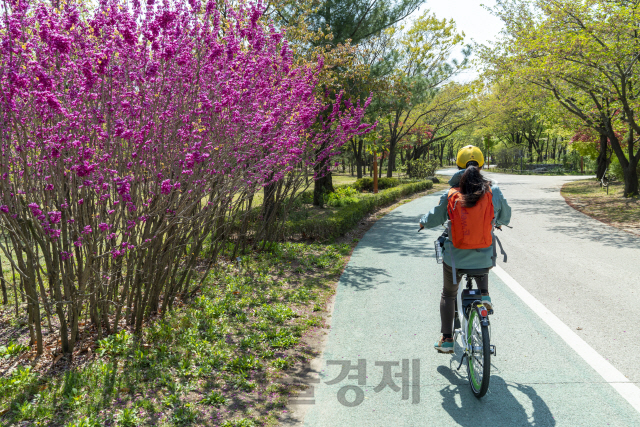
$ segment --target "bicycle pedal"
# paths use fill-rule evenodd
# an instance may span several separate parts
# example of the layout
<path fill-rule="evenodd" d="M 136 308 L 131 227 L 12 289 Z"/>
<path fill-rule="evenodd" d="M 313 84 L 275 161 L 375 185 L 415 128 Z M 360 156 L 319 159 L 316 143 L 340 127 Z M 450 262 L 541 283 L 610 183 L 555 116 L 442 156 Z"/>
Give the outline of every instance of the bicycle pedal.
<path fill-rule="evenodd" d="M 495 356 L 497 353 L 496 354 L 496 349 L 495 345 L 490 345 L 489 348 L 490 346 L 490 351 L 491 355 Z"/>

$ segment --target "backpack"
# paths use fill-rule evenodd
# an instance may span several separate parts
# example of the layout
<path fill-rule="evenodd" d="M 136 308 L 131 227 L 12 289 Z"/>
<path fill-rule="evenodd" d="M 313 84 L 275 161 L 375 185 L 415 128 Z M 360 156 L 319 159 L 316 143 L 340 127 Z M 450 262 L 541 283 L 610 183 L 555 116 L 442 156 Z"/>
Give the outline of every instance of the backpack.
<path fill-rule="evenodd" d="M 473 208 L 469 208 L 463 207 L 463 197 L 458 188 L 454 187 L 449 190 L 447 211 L 451 222 L 451 232 L 449 237 L 454 247 L 458 249 L 477 249 L 490 247 L 492 244 L 492 225 L 494 217 L 494 208 L 492 198 L 492 193 L 489 189 Z"/>

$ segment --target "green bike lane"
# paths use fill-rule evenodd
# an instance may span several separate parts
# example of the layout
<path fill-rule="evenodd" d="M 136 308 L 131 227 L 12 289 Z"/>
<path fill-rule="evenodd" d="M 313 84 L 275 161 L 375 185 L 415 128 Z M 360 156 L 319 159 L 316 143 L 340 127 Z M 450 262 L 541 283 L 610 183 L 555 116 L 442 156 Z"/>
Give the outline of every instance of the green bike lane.
<path fill-rule="evenodd" d="M 419 216 L 438 203 L 439 193 L 413 201 L 401 206 L 377 222 L 358 244 L 338 284 L 331 324 L 322 357 L 313 363 L 312 387 L 291 406 L 293 413 L 286 425 L 323 426 L 421 426 L 429 425 L 554 426 L 640 426 L 640 414 L 504 283 L 492 272 L 490 276 L 490 291 L 497 310 L 491 319 L 493 344 L 497 346 L 497 355 L 492 358 L 492 375 L 488 394 L 480 400 L 474 397 L 468 384 L 465 365 L 457 372 L 458 357 L 436 353 L 432 346 L 440 333 L 439 304 L 442 280 L 442 266 L 435 263 L 433 242 L 442 230 L 427 230 L 417 233 Z M 349 370 L 344 380 L 336 381 L 345 366 Z"/>

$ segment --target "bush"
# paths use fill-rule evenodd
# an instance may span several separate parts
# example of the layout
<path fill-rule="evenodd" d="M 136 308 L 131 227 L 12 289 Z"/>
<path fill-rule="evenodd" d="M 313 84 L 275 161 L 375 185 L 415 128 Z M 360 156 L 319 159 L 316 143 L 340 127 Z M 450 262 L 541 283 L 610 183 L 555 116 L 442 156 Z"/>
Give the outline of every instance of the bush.
<path fill-rule="evenodd" d="M 366 191 L 373 192 L 373 178 L 361 178 L 356 181 L 353 186 L 356 190 L 361 191 Z M 401 183 L 395 178 L 389 178 L 385 177 L 378 180 L 378 189 L 381 190 L 398 186 Z"/>
<path fill-rule="evenodd" d="M 433 182 L 429 181 L 421 181 L 402 185 L 360 198 L 358 202 L 348 205 L 336 212 L 331 216 L 323 218 L 312 218 L 295 221 L 287 221 L 285 224 L 285 235 L 303 234 L 309 237 L 325 240 L 332 239 L 343 235 L 357 225 L 362 218 L 376 209 L 394 202 L 404 196 L 429 189 L 433 187 Z"/>
<path fill-rule="evenodd" d="M 438 166 L 438 162 L 434 160 L 416 159 L 418 160 L 409 160 L 406 165 L 407 173 L 410 178 L 424 179 L 434 175 L 436 170 Z"/>
<path fill-rule="evenodd" d="M 336 207 L 340 207 L 349 205 L 355 203 L 359 202 L 358 192 L 355 188 L 351 187 L 338 187 L 335 192 L 327 194 L 325 197 L 325 203 L 329 206 Z"/>

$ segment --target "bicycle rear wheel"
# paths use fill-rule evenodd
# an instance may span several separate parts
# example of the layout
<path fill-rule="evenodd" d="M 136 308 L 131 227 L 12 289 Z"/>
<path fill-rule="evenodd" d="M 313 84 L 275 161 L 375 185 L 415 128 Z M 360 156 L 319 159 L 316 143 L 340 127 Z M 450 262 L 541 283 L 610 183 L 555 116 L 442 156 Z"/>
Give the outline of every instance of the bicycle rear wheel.
<path fill-rule="evenodd" d="M 471 351 L 468 358 L 468 375 L 470 385 L 475 396 L 479 398 L 485 395 L 489 387 L 490 375 L 490 359 L 491 355 L 489 331 L 487 326 L 481 325 L 481 318 L 476 309 L 472 308 L 470 312 L 467 338 Z"/>

